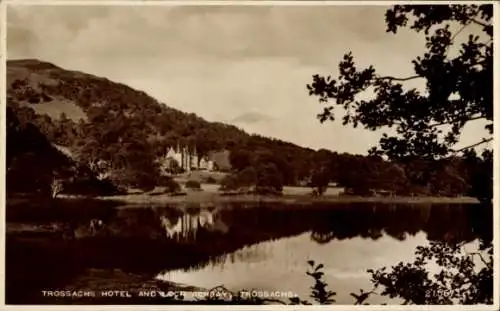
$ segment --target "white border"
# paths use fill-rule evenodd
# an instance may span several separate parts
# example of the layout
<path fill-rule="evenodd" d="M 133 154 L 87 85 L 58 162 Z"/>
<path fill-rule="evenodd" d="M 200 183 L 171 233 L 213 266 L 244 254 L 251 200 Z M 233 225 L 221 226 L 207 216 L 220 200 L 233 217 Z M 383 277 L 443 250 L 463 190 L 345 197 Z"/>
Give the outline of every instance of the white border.
<path fill-rule="evenodd" d="M 500 109 L 499 105 L 500 101 L 500 89 L 494 87 L 493 91 L 494 93 L 494 123 L 493 148 L 494 152 L 493 159 L 493 175 L 494 179 L 493 196 L 493 225 L 494 232 L 493 236 L 494 266 L 493 276 L 494 282 L 494 304 L 499 311 L 500 309 L 500 282 L 499 278 L 500 260 L 500 235 L 500 214 L 498 208 L 500 205 L 500 186 L 499 182 L 500 174 L 500 149 L 498 127 L 500 116 Z M 494 22 L 494 35 L 493 39 L 494 57 L 493 61 L 494 69 L 493 85 L 499 85 L 500 81 L 500 65 L 499 61 L 500 53 L 500 44 L 498 38 L 498 33 L 500 21 L 500 6 L 498 3 L 494 3 L 494 14 L 493 18 Z"/>
<path fill-rule="evenodd" d="M 0 258 L 1 268 L 0 273 L 2 281 L 0 285 L 0 301 L 2 305 L 5 305 L 5 295 L 4 291 L 5 283 L 5 239 L 6 235 L 5 222 L 5 213 L 6 191 L 5 187 L 6 157 L 6 78 L 6 50 L 6 37 L 7 29 L 6 7 L 5 3 L 0 3 L 0 109 L 0 183 L 0 232 L 1 236 L 0 241 L 2 257 Z"/>
<path fill-rule="evenodd" d="M 0 104 L 1 108 L 0 113 L 0 176 L 0 203 L 5 206 L 5 186 L 6 152 L 5 148 L 6 110 L 6 51 L 7 20 L 6 5 L 72 5 L 79 6 L 83 5 L 126 6 L 201 6 L 309 6 L 361 6 L 372 5 L 387 6 L 397 4 L 437 4 L 450 3 L 461 4 L 472 3 L 476 5 L 483 4 L 494 4 L 494 34 L 497 35 L 500 18 L 500 5 L 493 1 L 361 1 L 245 1 L 196 1 L 188 0 L 182 1 L 142 0 L 73 0 L 0 0 Z M 141 305 L 140 309 L 151 310 L 254 310 L 304 310 L 308 309 L 325 310 L 337 309 L 360 310 L 372 309 L 381 310 L 427 310 L 431 308 L 437 310 L 500 310 L 499 267 L 499 239 L 500 215 L 497 208 L 500 203 L 500 186 L 499 182 L 500 172 L 500 163 L 497 121 L 500 117 L 499 97 L 500 92 L 499 88 L 494 88 L 494 112 L 495 128 L 493 145 L 494 155 L 494 205 L 493 217 L 494 233 L 493 237 L 494 253 L 494 303 L 490 306 L 481 305 L 467 306 L 462 305 L 442 306 L 425 306 L 375 305 L 363 306 L 341 305 L 315 306 L 283 306 L 279 305 L 249 306 L 205 306 L 201 305 L 197 306 L 180 305 L 170 306 L 149 306 Z M 59 309 L 90 310 L 136 310 L 138 306 L 71 306 L 67 305 L 61 306 L 48 305 L 40 306 L 5 306 L 4 287 L 5 273 L 5 226 L 0 226 L 2 251 L 1 268 L 0 301 L 5 310 L 14 309 L 55 310 Z M 496 60 L 500 55 L 500 43 L 494 37 L 494 63 L 496 67 L 494 73 L 494 85 L 500 85 L 499 74 L 499 64 Z M 5 225 L 5 207 L 0 212 L 0 223 Z"/>
<path fill-rule="evenodd" d="M 475 5 L 486 4 L 492 4 L 494 1 L 471 0 L 467 1 L 462 0 L 448 1 L 423 1 L 419 0 L 411 1 L 366 0 L 340 0 L 336 1 L 300 0 L 283 0 L 279 1 L 263 0 L 237 0 L 233 1 L 229 0 L 4 0 L 5 4 L 26 5 L 93 5 L 114 6 L 112 5 L 124 6 L 215 6 L 310 6 L 364 6 L 368 5 L 387 6 L 398 4 L 426 5 L 431 4 L 461 4 L 474 3 Z"/>

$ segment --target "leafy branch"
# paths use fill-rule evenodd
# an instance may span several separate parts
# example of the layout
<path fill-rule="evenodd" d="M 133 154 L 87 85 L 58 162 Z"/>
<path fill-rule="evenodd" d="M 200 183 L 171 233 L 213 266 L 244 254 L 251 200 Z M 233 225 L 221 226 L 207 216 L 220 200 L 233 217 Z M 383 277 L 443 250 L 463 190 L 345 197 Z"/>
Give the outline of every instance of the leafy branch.
<path fill-rule="evenodd" d="M 317 96 L 320 103 L 324 105 L 322 113 L 316 115 L 320 122 L 335 121 L 334 108 L 341 107 L 345 111 L 342 121 L 343 125 L 351 124 L 354 128 L 361 124 L 365 129 L 374 130 L 396 127 L 396 136 L 384 135 L 379 142 L 379 152 L 386 155 L 392 160 L 414 155 L 432 158 L 441 158 L 455 152 L 454 147 L 465 125 L 474 120 L 484 119 L 493 122 L 493 78 L 492 13 L 492 5 L 404 5 L 394 7 L 386 12 L 387 32 L 396 33 L 399 28 L 408 27 L 417 32 L 424 32 L 426 36 L 426 52 L 412 61 L 415 74 L 407 77 L 385 76 L 378 75 L 374 67 L 357 68 L 351 52 L 346 53 L 338 66 L 339 74 L 337 79 L 317 75 L 313 75 L 313 80 L 307 87 L 310 96 Z M 452 59 L 448 55 L 449 48 L 456 44 L 455 40 L 471 23 L 482 26 L 483 35 L 487 37 L 486 42 L 481 42 L 478 35 L 471 33 L 467 41 L 461 44 L 458 55 Z M 415 89 L 405 90 L 402 83 L 415 79 L 424 79 L 426 83 L 426 93 Z M 457 23 L 461 26 L 453 35 L 450 30 L 450 22 Z M 373 98 L 367 100 L 358 98 L 369 91 L 373 91 Z M 437 129 L 440 125 L 452 125 L 450 130 Z M 493 129 L 492 122 L 485 127 L 492 134 Z"/>

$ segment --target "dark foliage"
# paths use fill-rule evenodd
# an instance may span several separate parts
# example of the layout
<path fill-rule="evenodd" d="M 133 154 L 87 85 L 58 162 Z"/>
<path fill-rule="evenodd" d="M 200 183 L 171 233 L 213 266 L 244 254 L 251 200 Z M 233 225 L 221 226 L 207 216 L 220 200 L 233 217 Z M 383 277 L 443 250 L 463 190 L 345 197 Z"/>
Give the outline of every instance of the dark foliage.
<path fill-rule="evenodd" d="M 257 168 L 257 179 L 255 189 L 256 193 L 261 194 L 281 194 L 283 187 L 283 180 L 281 176 L 281 172 L 279 170 L 277 166 L 272 163 L 268 164 L 263 164 Z"/>
<path fill-rule="evenodd" d="M 109 179 L 100 180 L 94 177 L 88 178 L 74 178 L 63 182 L 62 189 L 61 193 L 66 194 L 86 196 L 108 196 L 122 194 L 126 192 L 115 186 Z"/>
<path fill-rule="evenodd" d="M 307 271 L 307 275 L 311 276 L 315 280 L 315 284 L 311 288 L 311 298 L 320 303 L 321 304 L 331 304 L 335 302 L 333 297 L 337 294 L 332 291 L 327 289 L 328 286 L 323 280 L 324 273 L 320 270 L 324 267 L 323 264 L 315 265 L 314 261 L 307 261 L 313 271 Z"/>
<path fill-rule="evenodd" d="M 172 177 L 168 176 L 160 176 L 158 180 L 158 186 L 165 187 L 167 193 L 177 193 L 181 191 L 181 187 L 180 184 L 175 181 Z"/>
<path fill-rule="evenodd" d="M 188 180 L 185 185 L 186 188 L 194 190 L 201 190 L 201 186 L 200 182 L 199 182 L 195 180 Z"/>
<path fill-rule="evenodd" d="M 370 150 L 370 155 L 385 155 L 393 164 L 386 169 L 379 168 L 382 162 L 367 164 L 365 159 L 352 162 L 348 167 L 356 167 L 353 173 L 344 175 L 339 182 L 355 193 L 361 194 L 388 182 L 394 186 L 396 192 L 415 194 L 452 196 L 468 194 L 490 204 L 493 196 L 493 153 L 485 149 L 480 158 L 472 148 L 491 141 L 493 137 L 486 137 L 471 146 L 454 149 L 465 125 L 476 120 L 486 120 L 488 133 L 493 135 L 493 4 L 480 5 L 397 5 L 386 11 L 387 32 L 397 33 L 399 28 L 406 27 L 425 34 L 426 52 L 412 61 L 416 75 L 408 77 L 384 76 L 377 74 L 373 65 L 363 69 L 357 68 L 351 52 L 346 53 L 339 65 L 339 75 L 337 79 L 315 75 L 311 84 L 307 85 L 310 95 L 319 97 L 319 102 L 327 105 L 317 117 L 322 122 L 335 120 L 334 107 L 343 108 L 346 112 L 342 119 L 344 125 L 361 126 L 369 130 L 395 128 L 396 136 L 383 135 L 378 146 Z M 432 243 L 430 247 L 419 247 L 416 253 L 417 259 L 412 263 L 401 263 L 393 267 L 390 273 L 384 268 L 371 272 L 373 285 L 385 287 L 381 295 L 402 298 L 405 304 L 411 304 L 492 303 L 493 258 L 491 241 L 483 241 L 488 259 L 477 253 L 485 267 L 477 270 L 471 256 L 459 253 L 462 246 L 444 243 Z M 462 43 L 456 56 L 451 57 L 449 51 L 452 46 L 456 46 L 456 37 L 460 32 L 470 30 L 468 41 Z M 403 82 L 422 78 L 426 83 L 426 95 L 416 89 L 405 89 Z M 432 259 L 443 269 L 438 274 L 431 276 L 426 265 Z M 368 180 L 363 187 L 350 188 L 362 175 Z M 359 100 L 358 94 L 372 92 L 374 96 L 369 100 Z M 394 176 L 398 176 L 397 182 L 389 182 Z M 452 26 L 459 27 L 452 33 Z"/>
<path fill-rule="evenodd" d="M 397 136 L 383 135 L 379 143 L 379 148 L 370 149 L 371 154 L 384 154 L 391 160 L 409 163 L 417 158 L 426 162 L 449 157 L 464 149 L 453 149 L 465 125 L 470 122 L 481 119 L 487 121 L 486 127 L 492 135 L 493 127 L 493 28 L 492 24 L 493 5 L 397 5 L 387 11 L 386 16 L 387 32 L 397 33 L 399 28 L 406 27 L 426 35 L 426 54 L 413 60 L 415 75 L 410 77 L 380 76 L 372 65 L 363 69 L 357 68 L 352 53 L 346 53 L 339 65 L 339 75 L 337 79 L 314 75 L 312 83 L 307 86 L 310 95 L 318 96 L 320 103 L 327 105 L 318 117 L 319 121 L 335 120 L 334 107 L 344 108 L 346 112 L 342 119 L 344 125 L 350 124 L 356 127 L 360 125 L 369 130 L 392 128 L 396 130 Z M 471 192 L 481 199 L 491 200 L 491 175 L 486 174 L 480 186 L 473 182 Z M 467 30 L 471 31 L 467 42 L 460 45 L 458 55 L 454 57 L 449 56 L 450 47 L 456 45 L 455 40 L 458 33 Z M 426 81 L 426 95 L 415 89 L 405 90 L 403 82 L 415 79 L 422 79 Z M 372 100 L 359 100 L 357 95 L 371 91 L 375 94 Z M 445 186 L 452 188 L 461 182 L 455 177 L 451 185 Z M 485 137 L 471 148 L 493 139 Z M 458 30 L 452 34 L 451 26 L 457 26 Z M 432 193 L 440 193 L 442 190 L 428 189 Z M 443 172 L 449 176 L 455 173 Z M 433 170 L 428 170 L 425 174 L 430 174 Z M 475 171 L 474 176 L 480 176 Z"/>
<path fill-rule="evenodd" d="M 36 193 L 43 197 L 50 197 L 52 192 L 51 188 L 51 184 L 55 178 L 67 178 L 73 175 L 75 169 L 71 160 L 57 150 L 38 129 L 37 127 L 30 123 L 21 123 L 13 111 L 8 106 L 7 111 L 7 163 L 6 186 L 8 192 Z"/>
<path fill-rule="evenodd" d="M 218 181 L 214 178 L 210 176 L 206 179 L 206 180 L 205 182 L 209 184 L 216 184 L 217 182 Z"/>
<path fill-rule="evenodd" d="M 493 249 L 490 243 L 483 244 L 483 249 L 477 252 L 467 252 L 460 243 L 453 244 L 441 242 L 433 242 L 427 247 L 419 246 L 415 252 L 416 258 L 413 263 L 400 263 L 392 267 L 389 273 L 385 267 L 375 271 L 371 270 L 367 271 L 371 274 L 371 279 L 375 287 L 382 286 L 384 290 L 379 294 L 392 298 L 402 298 L 405 304 L 493 304 Z M 439 272 L 430 275 L 427 264 L 430 262 L 436 262 L 440 268 Z M 474 261 L 474 257 L 479 258 L 480 263 Z"/>

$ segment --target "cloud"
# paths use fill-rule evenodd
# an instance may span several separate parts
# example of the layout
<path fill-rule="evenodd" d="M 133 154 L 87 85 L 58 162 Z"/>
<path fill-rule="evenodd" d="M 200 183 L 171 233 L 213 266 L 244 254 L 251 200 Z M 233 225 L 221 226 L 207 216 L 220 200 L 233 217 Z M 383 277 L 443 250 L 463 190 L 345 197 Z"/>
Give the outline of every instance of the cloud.
<path fill-rule="evenodd" d="M 261 113 L 255 112 L 247 112 L 242 114 L 241 114 L 236 117 L 230 121 L 230 123 L 237 124 L 253 124 L 265 122 L 272 120 L 272 118 L 268 116 Z"/>
<path fill-rule="evenodd" d="M 155 7 L 119 6 L 115 7 L 97 6 L 80 7 L 68 6 L 10 6 L 8 12 L 9 30 L 23 28 L 31 32 L 42 44 L 37 54 L 49 54 L 66 52 L 67 56 L 128 59 L 136 57 L 171 58 L 215 58 L 225 60 L 237 60 L 253 58 L 292 58 L 307 64 L 324 64 L 339 47 L 349 44 L 350 49 L 358 49 L 363 46 L 374 44 L 391 37 L 384 32 L 383 7 L 333 7 L 237 6 L 165 6 Z M 8 38 L 8 48 L 23 52 L 17 46 L 23 42 L 22 37 L 14 35 Z"/>

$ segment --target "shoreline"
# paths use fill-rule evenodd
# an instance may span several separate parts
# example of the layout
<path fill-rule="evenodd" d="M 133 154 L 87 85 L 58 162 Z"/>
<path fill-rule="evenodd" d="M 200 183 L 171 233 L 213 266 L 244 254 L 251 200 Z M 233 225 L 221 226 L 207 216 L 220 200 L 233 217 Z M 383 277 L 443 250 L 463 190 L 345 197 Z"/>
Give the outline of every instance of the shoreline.
<path fill-rule="evenodd" d="M 93 196 L 73 195 L 59 194 L 55 200 L 66 200 L 70 201 L 85 200 L 100 202 L 113 202 L 117 204 L 128 205 L 150 204 L 159 205 L 194 204 L 206 204 L 211 205 L 218 204 L 243 203 L 256 204 L 263 203 L 292 205 L 335 204 L 377 203 L 382 204 L 479 204 L 480 201 L 472 197 L 448 197 L 426 196 L 368 196 L 344 195 L 336 193 L 332 193 L 321 196 L 313 196 L 308 193 L 299 193 L 296 191 L 289 191 L 285 190 L 283 194 L 274 196 L 270 195 L 242 194 L 225 195 L 220 192 L 207 189 L 200 191 L 188 191 L 183 195 L 178 195 L 174 196 L 156 192 L 134 193 L 106 196 Z M 28 203 L 34 199 L 30 194 L 12 194 L 7 196 L 6 205 L 11 206 Z M 42 201 L 37 203 L 45 204 Z"/>
<path fill-rule="evenodd" d="M 427 197 L 423 196 L 407 197 L 402 196 L 386 197 L 339 196 L 328 196 L 316 197 L 304 195 L 299 195 L 285 194 L 281 196 L 268 196 L 245 194 L 240 195 L 224 196 L 219 194 L 211 193 L 195 192 L 197 193 L 189 193 L 184 196 L 169 196 L 168 194 L 151 196 L 147 194 L 141 194 L 93 197 L 93 199 L 105 201 L 116 201 L 131 204 L 170 204 L 193 203 L 275 203 L 305 205 L 327 203 L 374 203 L 397 204 L 478 204 L 479 200 L 469 197 Z"/>

